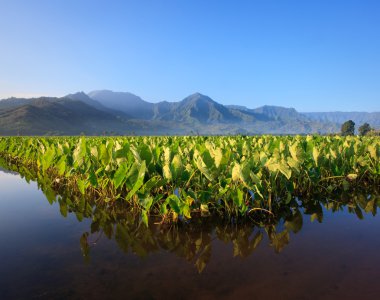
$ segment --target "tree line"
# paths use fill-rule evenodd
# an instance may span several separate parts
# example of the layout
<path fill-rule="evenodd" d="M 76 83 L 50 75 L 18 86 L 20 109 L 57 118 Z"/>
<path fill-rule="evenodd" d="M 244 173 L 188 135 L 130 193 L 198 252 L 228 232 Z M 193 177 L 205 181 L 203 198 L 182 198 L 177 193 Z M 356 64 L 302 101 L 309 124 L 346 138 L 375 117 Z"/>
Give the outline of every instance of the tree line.
<path fill-rule="evenodd" d="M 370 135 L 380 135 L 380 131 L 373 128 L 367 123 L 365 123 L 359 127 L 358 130 L 359 135 L 363 136 Z M 346 136 L 355 134 L 355 122 L 351 121 L 353 120 L 349 120 L 342 124 L 341 129 L 341 135 Z"/>

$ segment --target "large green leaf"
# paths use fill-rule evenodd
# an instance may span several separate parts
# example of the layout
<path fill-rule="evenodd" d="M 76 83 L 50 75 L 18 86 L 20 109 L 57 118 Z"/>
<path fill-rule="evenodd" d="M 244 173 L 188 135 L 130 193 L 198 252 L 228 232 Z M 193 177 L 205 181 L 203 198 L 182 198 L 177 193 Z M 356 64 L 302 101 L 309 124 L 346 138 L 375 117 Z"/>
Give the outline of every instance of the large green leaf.
<path fill-rule="evenodd" d="M 143 184 L 145 175 L 146 167 L 145 161 L 142 161 L 138 174 L 137 179 L 134 184 L 132 189 L 130 190 L 125 199 L 127 201 L 131 199 L 131 198 L 138 190 Z"/>
<path fill-rule="evenodd" d="M 73 157 L 74 165 L 78 167 L 82 165 L 84 161 L 84 159 L 86 155 L 86 140 L 83 136 L 79 141 L 73 153 Z"/>
<path fill-rule="evenodd" d="M 115 173 L 113 179 L 113 183 L 116 189 L 126 180 L 127 172 L 129 168 L 128 164 L 124 162 L 122 163 L 121 163 L 119 167 Z"/>

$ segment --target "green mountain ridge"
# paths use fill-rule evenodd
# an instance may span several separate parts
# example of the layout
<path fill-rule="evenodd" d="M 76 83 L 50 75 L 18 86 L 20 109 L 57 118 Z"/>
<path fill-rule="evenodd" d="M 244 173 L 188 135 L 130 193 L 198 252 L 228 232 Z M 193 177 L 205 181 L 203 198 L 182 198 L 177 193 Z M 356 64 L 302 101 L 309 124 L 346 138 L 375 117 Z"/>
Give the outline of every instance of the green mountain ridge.
<path fill-rule="evenodd" d="M 311 115 L 307 113 L 299 113 L 295 109 L 268 105 L 253 109 L 236 105 L 223 105 L 206 96 L 199 93 L 195 93 L 177 102 L 162 101 L 157 103 L 148 102 L 131 93 L 119 92 L 113 92 L 109 90 L 98 90 L 87 94 L 83 92 L 73 93 L 61 98 L 51 97 L 27 98 L 11 98 L 0 100 L 0 135 L 76 135 L 80 134 L 95 135 L 107 134 L 134 135 L 163 135 L 167 134 L 176 135 L 201 134 L 207 135 L 234 134 L 292 134 L 325 133 L 339 132 L 340 125 L 337 119 Z M 370 115 L 375 121 L 379 118 L 375 115 Z M 361 115 L 364 121 L 365 115 Z"/>

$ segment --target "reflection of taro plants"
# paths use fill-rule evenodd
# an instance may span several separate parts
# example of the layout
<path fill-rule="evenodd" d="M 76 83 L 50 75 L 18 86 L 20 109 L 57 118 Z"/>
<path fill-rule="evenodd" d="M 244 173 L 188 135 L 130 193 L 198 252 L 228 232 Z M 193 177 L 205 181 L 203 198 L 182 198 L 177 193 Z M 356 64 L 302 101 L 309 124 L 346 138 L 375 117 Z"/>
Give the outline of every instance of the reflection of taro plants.
<path fill-rule="evenodd" d="M 380 166 L 380 140 L 376 137 L 332 137 L 310 136 L 280 137 L 272 136 L 238 137 L 109 137 L 82 138 L 76 137 L 53 137 L 49 138 L 7 137 L 0 138 L 0 155 L 6 159 L 16 162 L 25 168 L 34 168 L 41 174 L 50 178 L 57 188 L 61 186 L 69 187 L 76 196 L 87 195 L 107 205 L 123 202 L 138 209 L 145 224 L 147 224 L 149 215 L 160 217 L 162 221 L 186 220 L 196 216 L 218 215 L 233 218 L 255 218 L 258 213 L 270 215 L 283 203 L 288 204 L 295 201 L 295 197 L 324 193 L 329 195 L 341 190 L 352 190 L 358 188 L 367 188 L 379 184 Z"/>
<path fill-rule="evenodd" d="M 217 239 L 222 242 L 233 246 L 232 255 L 243 258 L 250 256 L 266 237 L 270 246 L 278 253 L 290 242 L 290 237 L 292 233 L 296 234 L 302 229 L 304 216 L 309 214 L 312 221 L 323 222 L 323 212 L 327 210 L 338 212 L 344 209 L 362 219 L 366 213 L 375 215 L 380 204 L 380 199 L 378 191 L 371 189 L 364 193 L 348 191 L 338 194 L 329 194 L 333 197 L 308 197 L 289 200 L 286 194 L 284 199 L 276 199 L 272 206 L 271 215 L 259 210 L 253 210 L 246 219 L 233 218 L 232 220 L 215 215 L 202 218 L 195 218 L 190 222 L 186 222 L 182 224 L 165 224 L 160 221 L 160 217 L 151 216 L 146 226 L 141 216 L 141 207 L 128 205 L 125 201 L 104 201 L 100 198 L 90 198 L 79 193 L 72 193 L 70 187 L 58 182 L 54 176 L 48 176 L 43 172 L 28 168 L 21 164 L 11 165 L 0 157 L 0 166 L 17 171 L 28 181 L 36 181 L 50 203 L 58 202 L 61 215 L 65 217 L 71 213 L 80 221 L 86 218 L 92 220 L 88 230 L 80 238 L 80 244 L 83 255 L 87 260 L 98 243 L 101 243 L 103 238 L 114 239 L 120 249 L 126 253 L 133 253 L 141 257 L 164 250 L 174 254 L 193 264 L 201 273 L 212 258 L 213 240 Z M 325 179 L 333 185 L 336 179 Z"/>

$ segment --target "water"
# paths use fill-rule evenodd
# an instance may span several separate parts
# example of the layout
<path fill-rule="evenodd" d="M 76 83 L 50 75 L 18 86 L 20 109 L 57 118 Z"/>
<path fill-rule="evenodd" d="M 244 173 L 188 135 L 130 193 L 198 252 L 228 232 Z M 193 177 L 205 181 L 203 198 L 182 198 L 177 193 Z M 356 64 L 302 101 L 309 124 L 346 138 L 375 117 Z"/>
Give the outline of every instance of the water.
<path fill-rule="evenodd" d="M 380 219 L 372 214 L 379 202 L 378 196 L 359 200 L 367 206 L 367 213 L 350 202 L 337 213 L 315 204 L 308 207 L 300 207 L 293 221 L 265 227 L 250 225 L 232 225 L 207 222 L 202 225 L 176 226 L 169 227 L 151 223 L 150 228 L 145 227 L 129 213 L 92 207 L 82 199 L 54 199 L 45 188 L 46 197 L 35 181 L 28 182 L 17 174 L 0 169 L 0 299 L 113 299 L 117 298 L 140 299 L 214 299 L 341 299 L 376 299 L 380 291 L 378 280 L 380 273 Z M 361 212 L 364 217 L 361 221 L 358 217 Z"/>

